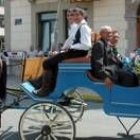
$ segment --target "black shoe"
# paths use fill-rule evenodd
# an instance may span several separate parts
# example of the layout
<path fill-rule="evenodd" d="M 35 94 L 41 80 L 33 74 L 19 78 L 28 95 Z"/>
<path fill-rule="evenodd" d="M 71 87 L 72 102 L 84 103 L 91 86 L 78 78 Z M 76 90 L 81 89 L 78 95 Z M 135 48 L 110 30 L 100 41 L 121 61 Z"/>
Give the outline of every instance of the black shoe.
<path fill-rule="evenodd" d="M 42 85 L 42 76 L 39 77 L 34 79 L 30 79 L 29 82 L 37 89 L 39 89 Z"/>
<path fill-rule="evenodd" d="M 37 95 L 38 96 L 44 97 L 45 96 L 49 96 L 49 94 L 53 91 L 50 89 L 45 88 L 41 88 L 37 90 L 33 90 L 33 94 Z"/>

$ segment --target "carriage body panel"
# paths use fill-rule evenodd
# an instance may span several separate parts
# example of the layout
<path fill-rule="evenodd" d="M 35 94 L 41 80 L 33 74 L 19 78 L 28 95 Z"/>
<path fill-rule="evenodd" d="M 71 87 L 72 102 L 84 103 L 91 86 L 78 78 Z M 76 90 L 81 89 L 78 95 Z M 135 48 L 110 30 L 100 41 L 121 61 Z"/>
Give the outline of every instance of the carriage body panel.
<path fill-rule="evenodd" d="M 72 88 L 79 87 L 85 87 L 93 90 L 97 92 L 96 93 L 100 95 L 104 102 L 104 104 L 103 108 L 106 114 L 124 117 L 140 117 L 140 86 L 136 87 L 123 87 L 118 85 L 114 85 L 111 89 L 112 90 L 107 89 L 103 83 L 99 82 L 93 81 L 87 77 L 87 75 L 86 71 L 90 69 L 90 63 L 68 63 L 64 62 L 64 63 L 59 64 L 59 70 L 56 84 L 56 88 L 54 90 L 49 96 L 45 97 L 39 97 L 33 94 L 32 95 L 32 90 L 35 88 L 27 82 L 24 83 L 20 86 L 25 90 L 26 90 L 29 95 L 33 100 L 38 101 L 43 101 L 43 102 L 47 100 L 58 101 L 62 95 L 65 90 L 70 88 L 71 86 Z"/>

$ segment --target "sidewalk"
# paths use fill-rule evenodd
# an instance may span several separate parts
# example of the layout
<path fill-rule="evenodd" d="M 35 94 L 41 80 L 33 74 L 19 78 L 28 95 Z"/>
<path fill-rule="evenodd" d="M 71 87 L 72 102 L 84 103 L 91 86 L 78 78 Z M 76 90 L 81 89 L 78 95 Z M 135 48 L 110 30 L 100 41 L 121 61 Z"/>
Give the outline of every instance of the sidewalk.
<path fill-rule="evenodd" d="M 102 109 L 102 105 L 103 104 L 90 102 L 88 108 L 87 108 L 81 121 L 79 121 L 76 125 L 76 140 L 140 140 L 140 126 L 136 126 L 136 128 L 131 132 L 139 135 L 135 135 L 135 138 L 130 138 L 132 137 L 126 138 L 122 138 L 117 135 L 118 131 L 119 132 L 123 133 L 124 131 L 122 127 L 119 123 L 115 117 L 109 116 L 104 113 Z M 18 130 L 18 125 L 20 120 L 20 116 L 21 116 L 24 110 L 20 109 L 9 109 L 2 113 L 2 120 L 1 135 L 0 140 L 21 140 L 19 139 Z M 133 119 L 125 119 L 126 124 L 129 122 L 133 121 Z"/>

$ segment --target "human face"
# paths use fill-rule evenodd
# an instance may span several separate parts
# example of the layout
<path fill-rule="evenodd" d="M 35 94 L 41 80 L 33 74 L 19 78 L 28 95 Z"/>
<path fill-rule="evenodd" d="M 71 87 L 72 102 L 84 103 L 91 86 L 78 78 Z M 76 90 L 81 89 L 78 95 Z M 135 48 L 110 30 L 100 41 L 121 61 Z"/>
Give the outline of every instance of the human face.
<path fill-rule="evenodd" d="M 73 12 L 67 12 L 67 19 L 70 25 L 71 24 L 74 22 L 74 16 Z"/>
<path fill-rule="evenodd" d="M 110 40 L 110 39 L 112 36 L 112 30 L 110 29 L 106 29 L 100 33 L 102 38 L 107 39 L 105 40 Z"/>
<path fill-rule="evenodd" d="M 110 39 L 112 36 L 112 30 L 110 29 L 106 31 L 106 36 L 107 40 L 111 40 Z"/>
<path fill-rule="evenodd" d="M 116 44 L 117 44 L 120 37 L 118 33 L 116 32 L 114 33 L 112 33 L 112 35 L 110 39 L 111 40 L 109 40 L 112 45 L 112 46 L 116 46 Z"/>
<path fill-rule="evenodd" d="M 76 24 L 77 22 L 77 24 L 81 22 L 83 18 L 83 16 L 79 11 L 75 11 L 73 12 L 74 16 L 74 20 Z"/>

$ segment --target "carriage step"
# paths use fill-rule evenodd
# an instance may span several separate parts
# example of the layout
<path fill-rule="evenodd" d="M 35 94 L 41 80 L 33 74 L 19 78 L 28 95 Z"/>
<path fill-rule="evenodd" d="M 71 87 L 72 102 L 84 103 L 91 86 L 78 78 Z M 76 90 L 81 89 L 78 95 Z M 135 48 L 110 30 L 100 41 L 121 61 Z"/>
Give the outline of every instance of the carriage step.
<path fill-rule="evenodd" d="M 84 102 L 81 102 L 77 100 L 73 99 L 72 101 L 71 99 L 71 103 L 78 104 L 76 105 L 81 105 L 82 103 L 83 106 L 87 106 L 88 104 Z"/>
<path fill-rule="evenodd" d="M 65 106 L 69 106 L 70 104 L 81 105 L 86 106 L 89 105 L 84 102 L 81 102 L 77 100 L 73 97 L 69 97 L 65 96 L 59 101 L 58 102 L 59 104 Z"/>
<path fill-rule="evenodd" d="M 71 102 L 71 100 L 75 99 L 73 97 L 69 97 L 65 96 L 61 98 L 59 102 L 58 100 L 58 103 L 64 106 L 69 106 Z"/>

